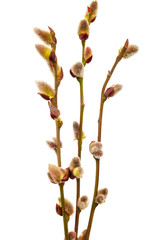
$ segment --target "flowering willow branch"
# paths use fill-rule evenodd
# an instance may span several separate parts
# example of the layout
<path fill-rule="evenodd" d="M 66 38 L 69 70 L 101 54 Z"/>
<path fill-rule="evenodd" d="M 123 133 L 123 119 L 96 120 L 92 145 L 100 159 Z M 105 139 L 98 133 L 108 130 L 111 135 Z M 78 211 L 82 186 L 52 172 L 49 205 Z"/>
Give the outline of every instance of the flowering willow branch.
<path fill-rule="evenodd" d="M 46 100 L 48 100 L 48 104 L 50 109 L 50 114 L 51 118 L 55 120 L 56 126 L 56 137 L 54 142 L 47 142 L 49 146 L 55 150 L 56 151 L 58 167 L 57 167 L 53 165 L 49 165 L 49 169 L 48 176 L 51 182 L 55 184 L 56 182 L 59 186 L 60 192 L 61 206 L 63 218 L 64 230 L 65 236 L 65 240 L 69 240 L 68 233 L 68 225 L 66 215 L 65 202 L 63 186 L 64 188 L 64 182 L 66 179 L 67 172 L 65 170 L 61 169 L 61 152 L 60 129 L 62 125 L 62 122 L 59 116 L 60 115 L 60 111 L 58 109 L 58 89 L 61 79 L 62 81 L 63 76 L 63 72 L 62 68 L 58 65 L 57 61 L 57 57 L 55 52 L 56 50 L 56 44 L 57 42 L 54 31 L 49 27 L 50 32 L 44 31 L 37 28 L 34 29 L 35 32 L 46 44 L 51 46 L 51 49 L 46 47 L 42 45 L 36 45 L 36 48 L 42 57 L 47 61 L 50 68 L 54 76 L 54 91 L 47 83 L 43 82 L 38 82 L 37 85 L 40 91 L 39 95 Z"/>
<path fill-rule="evenodd" d="M 101 142 L 102 123 L 103 109 L 104 103 L 106 99 L 104 96 L 105 89 L 116 67 L 119 62 L 123 57 L 124 54 L 127 49 L 128 45 L 128 39 L 125 43 L 123 48 L 120 53 L 117 57 L 115 62 L 111 70 L 112 71 L 109 71 L 105 82 L 102 88 L 101 94 L 100 109 L 98 123 L 98 139 L 97 137 L 98 142 Z M 98 204 L 96 201 L 97 194 L 98 190 L 99 180 L 100 160 L 100 158 L 94 157 L 96 162 L 96 169 L 95 184 L 94 193 L 93 197 L 91 210 L 89 220 L 87 229 L 86 234 L 85 240 L 88 240 L 89 238 L 92 225 L 94 214 L 95 210 L 98 205 Z"/>
<path fill-rule="evenodd" d="M 81 160 L 82 143 L 83 137 L 83 114 L 85 105 L 84 103 L 83 84 L 83 74 L 79 74 L 79 69 L 83 70 L 84 72 L 84 68 L 87 62 L 88 64 L 92 59 L 92 51 L 89 47 L 85 48 L 86 40 L 88 39 L 89 35 L 89 30 L 90 32 L 89 26 L 91 22 L 92 18 L 91 20 L 90 14 L 86 15 L 86 19 L 81 20 L 78 29 L 78 34 L 82 44 L 82 63 L 78 63 L 73 66 L 70 71 L 72 76 L 75 77 L 76 75 L 78 82 L 79 80 L 80 88 L 80 119 L 78 128 L 78 156 Z M 76 207 L 75 224 L 75 228 L 74 230 L 76 234 L 76 240 L 78 234 L 79 216 L 81 211 L 78 205 L 78 204 L 80 197 L 80 178 L 78 178 L 77 180 L 76 178 L 76 183 L 77 187 L 76 192 Z M 97 8 L 97 1 L 96 3 L 96 10 Z M 94 21 L 95 19 L 95 14 L 94 16 Z M 88 14 L 88 9 L 87 12 Z"/>

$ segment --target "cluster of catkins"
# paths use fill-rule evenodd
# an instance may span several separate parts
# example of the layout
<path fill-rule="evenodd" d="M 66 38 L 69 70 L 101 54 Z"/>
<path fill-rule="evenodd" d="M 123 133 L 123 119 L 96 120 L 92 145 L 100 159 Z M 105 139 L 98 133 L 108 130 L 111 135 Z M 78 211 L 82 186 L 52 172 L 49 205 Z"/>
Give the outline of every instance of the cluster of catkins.
<path fill-rule="evenodd" d="M 34 30 L 35 32 L 40 38 L 46 44 L 50 46 L 50 48 L 40 44 L 36 44 L 36 48 L 40 54 L 47 62 L 52 73 L 53 73 L 55 80 L 55 90 L 47 83 L 42 81 L 37 81 L 37 86 L 39 90 L 39 95 L 44 99 L 48 101 L 48 104 L 51 118 L 55 120 L 59 128 L 61 127 L 63 123 L 60 118 L 60 112 L 57 106 L 55 95 L 57 94 L 56 90 L 59 86 L 63 77 L 63 69 L 58 63 L 57 57 L 55 53 L 57 41 L 54 30 L 49 27 L 49 32 L 36 28 Z M 77 156 L 71 160 L 69 167 L 64 169 L 60 167 L 55 165 L 49 164 L 48 169 L 48 177 L 51 183 L 56 184 L 63 184 L 70 179 L 78 179 L 82 178 L 83 174 L 83 169 L 81 165 L 81 159 Z M 89 36 L 90 24 L 95 21 L 97 14 L 98 4 L 96 0 L 94 0 L 87 9 L 87 11 L 85 15 L 85 19 L 81 20 L 78 29 L 78 36 L 82 42 L 87 40 Z M 78 62 L 73 65 L 70 70 L 70 75 L 78 80 L 83 77 L 85 64 L 91 63 L 92 57 L 92 51 L 90 47 L 85 47 L 82 62 Z M 89 150 L 95 159 L 102 157 L 103 154 L 101 142 L 92 141 L 89 146 Z M 121 90 L 122 86 L 117 84 L 110 87 L 105 90 L 104 94 L 104 98 L 107 99 L 115 95 L 119 91 Z M 95 200 L 95 204 L 99 204 L 104 203 L 106 198 L 108 194 L 108 188 L 103 188 L 98 191 Z M 85 195 L 79 198 L 77 204 L 79 211 L 84 210 L 89 204 L 89 198 Z M 68 221 L 74 210 L 72 203 L 68 199 L 64 199 L 65 201 L 65 213 Z M 56 138 L 52 138 L 52 141 L 47 141 L 47 145 L 57 153 L 58 148 L 62 148 L 62 143 L 58 143 Z M 124 58 L 128 58 L 138 51 L 138 47 L 134 45 L 129 45 L 123 56 Z M 79 140 L 80 128 L 79 123 L 75 121 L 73 125 L 74 136 L 75 140 Z M 58 215 L 62 216 L 62 207 L 61 198 L 58 199 L 58 204 L 56 204 L 56 211 Z M 76 232 L 69 232 L 69 240 L 76 240 Z M 86 230 L 84 230 L 79 237 L 78 240 L 85 240 Z M 83 132 L 83 130 L 81 135 L 82 141 L 85 137 Z M 119 52 L 120 53 L 122 49 L 120 49 Z"/>

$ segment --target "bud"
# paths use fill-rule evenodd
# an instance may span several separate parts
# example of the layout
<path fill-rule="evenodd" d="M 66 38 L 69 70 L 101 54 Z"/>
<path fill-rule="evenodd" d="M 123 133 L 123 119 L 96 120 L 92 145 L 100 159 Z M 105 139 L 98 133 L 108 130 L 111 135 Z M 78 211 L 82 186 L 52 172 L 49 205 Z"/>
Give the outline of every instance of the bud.
<path fill-rule="evenodd" d="M 42 98 L 46 100 L 51 100 L 49 99 L 51 98 L 46 95 L 42 93 L 38 93 Z"/>
<path fill-rule="evenodd" d="M 68 181 L 70 172 L 69 169 L 70 168 L 66 168 L 65 170 L 66 174 L 65 175 L 62 179 L 61 181 L 63 182 Z"/>
<path fill-rule="evenodd" d="M 72 180 L 76 178 L 73 174 L 73 173 L 69 168 L 69 176 L 71 180 L 72 178 Z"/>
<path fill-rule="evenodd" d="M 129 44 L 129 40 L 127 39 L 124 45 L 125 47 L 126 48 L 127 48 Z"/>
<path fill-rule="evenodd" d="M 57 58 L 54 50 L 52 50 L 49 56 L 49 59 L 53 64 L 57 62 Z"/>
<path fill-rule="evenodd" d="M 87 63 L 91 62 L 93 55 L 92 56 L 92 51 L 90 47 L 86 47 L 88 48 L 85 48 L 84 55 L 85 62 Z"/>
<path fill-rule="evenodd" d="M 102 157 L 103 153 L 102 150 L 102 146 L 101 142 L 92 141 L 89 146 L 89 150 L 92 155 L 96 158 L 98 158 Z"/>
<path fill-rule="evenodd" d="M 54 140 L 52 141 L 46 141 L 47 145 L 57 153 L 57 139 L 55 138 L 51 138 Z M 60 148 L 62 148 L 62 143 L 60 140 Z"/>
<path fill-rule="evenodd" d="M 57 203 L 56 205 L 56 213 L 61 216 L 63 215 L 62 212 L 62 207 L 60 207 Z"/>
<path fill-rule="evenodd" d="M 48 176 L 51 182 L 52 179 L 52 182 L 56 183 L 60 183 L 62 179 L 65 175 L 66 173 L 64 169 L 61 169 L 61 168 L 54 165 L 49 164 L 48 166 L 49 174 L 48 172 Z"/>
<path fill-rule="evenodd" d="M 98 192 L 98 195 L 102 194 L 104 196 L 105 200 L 108 194 L 108 189 L 106 188 L 102 188 L 104 189 L 100 189 Z"/>
<path fill-rule="evenodd" d="M 87 231 L 88 230 L 84 230 L 79 237 L 78 240 L 85 240 L 86 235 Z"/>
<path fill-rule="evenodd" d="M 73 126 L 74 138 L 75 136 L 74 140 L 78 140 L 79 138 L 79 123 L 75 121 L 73 122 Z M 82 132 L 82 140 L 86 138 L 86 137 L 83 131 Z"/>
<path fill-rule="evenodd" d="M 69 232 L 68 234 L 69 240 L 76 240 L 76 232 Z M 63 239 L 66 240 L 66 239 L 67 238 Z"/>
<path fill-rule="evenodd" d="M 109 98 L 115 96 L 117 92 L 118 92 L 124 87 L 122 85 L 118 84 L 114 85 L 113 85 L 104 92 L 104 96 L 105 98 Z"/>
<path fill-rule="evenodd" d="M 100 204 L 104 203 L 105 202 L 105 198 L 103 194 L 98 194 L 95 199 L 95 203 Z"/>
<path fill-rule="evenodd" d="M 85 17 L 89 23 L 90 25 L 90 23 L 95 21 L 97 15 L 98 7 L 98 2 L 96 1 L 92 1 L 92 2 L 88 8 L 87 6 L 87 11 L 85 15 Z"/>
<path fill-rule="evenodd" d="M 77 179 L 82 178 L 84 172 L 82 167 L 77 167 L 73 169 L 73 174 Z"/>
<path fill-rule="evenodd" d="M 48 101 L 48 103 L 50 110 L 50 115 L 52 119 L 55 119 L 59 117 L 60 113 L 60 111 L 54 106 L 53 105 L 53 104 Z"/>
<path fill-rule="evenodd" d="M 69 232 L 69 240 L 76 240 L 76 232 Z"/>
<path fill-rule="evenodd" d="M 61 128 L 63 124 L 63 122 L 60 117 L 56 118 L 55 120 L 58 127 L 59 128 Z"/>
<path fill-rule="evenodd" d="M 45 44 L 50 45 L 52 44 L 52 38 L 50 33 L 46 31 L 42 30 L 38 28 L 34 28 L 34 31 L 38 36 Z"/>
<path fill-rule="evenodd" d="M 88 39 L 89 35 L 89 25 L 87 20 L 85 19 L 84 19 L 80 21 L 78 29 L 78 34 L 81 41 L 84 41 Z"/>
<path fill-rule="evenodd" d="M 78 204 L 77 204 L 80 210 L 83 210 L 88 207 L 89 203 L 89 200 L 87 196 L 86 195 L 81 197 L 78 199 Z"/>
<path fill-rule="evenodd" d="M 52 89 L 52 87 L 47 83 L 43 81 L 36 81 L 36 84 L 40 92 L 39 94 L 38 92 L 39 95 L 47 100 L 47 96 L 49 99 L 54 97 L 55 93 L 54 89 Z"/>
<path fill-rule="evenodd" d="M 74 169 L 81 166 L 81 159 L 78 157 L 74 157 L 71 162 L 69 167 L 72 172 L 73 170 Z"/>
<path fill-rule="evenodd" d="M 83 63 L 79 62 L 78 62 L 72 66 L 70 70 L 70 75 L 71 73 L 72 77 L 76 77 L 83 78 L 84 71 L 84 67 Z"/>
<path fill-rule="evenodd" d="M 73 205 L 68 199 L 64 199 L 65 201 L 65 212 L 66 212 L 68 216 L 70 216 L 74 213 L 74 209 Z M 57 199 L 59 200 L 59 203 L 62 208 L 61 202 L 61 198 Z"/>
<path fill-rule="evenodd" d="M 48 30 L 49 28 L 50 32 L 52 39 L 52 48 L 55 50 L 56 49 L 57 39 L 56 39 L 54 30 L 50 27 L 48 25 Z"/>
<path fill-rule="evenodd" d="M 134 45 L 128 45 L 128 46 L 123 56 L 123 58 L 127 59 L 128 58 L 132 56 L 138 52 L 139 48 L 138 46 Z M 122 49 L 122 47 L 119 51 L 119 55 L 120 53 Z"/>
<path fill-rule="evenodd" d="M 58 64 L 57 66 L 57 79 L 59 82 L 60 84 L 60 82 L 63 78 L 63 71 L 62 66 L 61 68 Z"/>
<path fill-rule="evenodd" d="M 36 44 L 35 46 L 40 55 L 48 62 L 51 60 L 49 59 L 52 49 L 48 48 L 43 45 L 39 44 Z"/>
<path fill-rule="evenodd" d="M 78 140 L 79 138 L 79 126 L 78 122 L 74 121 L 73 124 L 73 129 L 75 140 Z"/>

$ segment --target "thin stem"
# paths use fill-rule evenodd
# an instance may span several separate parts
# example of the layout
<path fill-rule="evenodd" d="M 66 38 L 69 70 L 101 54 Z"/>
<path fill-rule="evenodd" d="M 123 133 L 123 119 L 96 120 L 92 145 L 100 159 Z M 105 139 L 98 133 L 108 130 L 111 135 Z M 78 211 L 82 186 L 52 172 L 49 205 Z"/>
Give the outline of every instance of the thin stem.
<path fill-rule="evenodd" d="M 85 107 L 84 103 L 83 94 L 83 78 L 81 78 L 79 79 L 80 87 L 80 118 L 79 131 L 78 146 L 78 155 L 81 159 L 82 142 L 82 133 L 83 119 L 84 105 Z"/>
<path fill-rule="evenodd" d="M 82 142 L 82 133 L 83 119 L 84 105 L 85 107 L 83 100 L 84 102 L 83 97 L 83 78 L 81 78 L 79 79 L 80 87 L 80 119 L 79 130 L 78 147 L 78 155 L 81 159 Z M 80 196 L 80 179 L 76 179 L 77 186 L 76 197 L 76 212 L 75 221 L 75 225 L 76 239 L 78 234 L 79 217 L 80 211 L 79 212 L 79 207 L 77 206 L 78 200 Z"/>
<path fill-rule="evenodd" d="M 80 88 L 80 117 L 79 130 L 78 147 L 78 155 L 81 159 L 82 143 L 82 134 L 83 124 L 83 120 L 84 104 L 83 87 L 83 78 L 79 78 Z M 76 188 L 77 186 L 76 193 L 76 207 L 75 224 L 75 229 L 74 229 L 76 233 L 76 240 L 77 238 L 78 233 L 79 217 L 80 213 L 78 205 L 77 205 L 79 197 L 80 197 L 80 179 L 76 179 Z M 85 46 L 85 41 L 82 41 L 82 62 L 84 65 L 85 66 L 84 54 Z"/>
<path fill-rule="evenodd" d="M 84 57 L 85 45 L 85 41 L 82 41 L 82 62 L 84 65 L 85 67 L 86 63 Z"/>
<path fill-rule="evenodd" d="M 106 79 L 102 88 L 101 94 L 100 109 L 98 123 L 98 138 L 97 138 L 100 143 L 101 141 L 102 123 L 103 110 L 104 102 L 104 92 L 107 85 L 117 65 L 123 57 L 123 55 L 125 52 L 128 46 L 128 40 L 127 40 L 124 45 L 119 55 L 118 55 L 112 68 L 111 71 L 108 71 L 108 74 Z M 96 168 L 95 185 L 93 198 L 92 205 L 89 220 L 86 235 L 85 240 L 88 240 L 89 238 L 92 225 L 95 210 L 97 206 L 96 202 L 95 204 L 95 199 L 97 195 L 99 179 L 100 161 L 101 160 L 96 158 Z"/>
<path fill-rule="evenodd" d="M 96 169 L 95 182 L 94 193 L 92 203 L 90 214 L 88 225 L 87 229 L 86 236 L 85 240 L 88 240 L 89 238 L 92 225 L 92 224 L 95 210 L 97 206 L 97 205 L 95 201 L 95 199 L 97 195 L 98 187 L 99 183 L 99 179 L 100 163 L 100 159 L 96 158 L 95 157 L 96 163 Z M 98 141 L 101 141 L 101 135 L 102 123 L 103 109 L 104 103 L 103 98 L 101 98 L 100 109 L 98 123 Z"/>
<path fill-rule="evenodd" d="M 104 102 L 101 98 L 100 110 L 98 122 L 98 139 L 96 139 L 100 142 L 101 142 L 101 138 L 102 126 L 102 120 L 103 110 Z"/>
<path fill-rule="evenodd" d="M 89 239 L 91 228 L 93 220 L 95 210 L 97 206 L 97 203 L 95 203 L 95 199 L 97 195 L 97 192 L 99 180 L 99 173 L 100 163 L 100 159 L 95 159 L 96 163 L 96 171 L 95 182 L 95 186 L 93 199 L 92 204 L 90 216 L 88 224 L 86 236 L 86 240 Z"/>
<path fill-rule="evenodd" d="M 63 188 L 64 184 L 59 184 L 60 192 L 61 203 L 62 209 L 63 218 L 64 230 L 65 236 L 65 240 L 69 240 L 68 231 L 68 223 L 66 218 L 65 209 L 64 191 Z M 60 140 L 60 127 L 58 126 L 58 122 L 56 121 L 55 120 L 56 124 L 56 132 L 57 148 L 57 158 L 58 166 L 61 167 L 61 157 Z M 55 92 L 54 103 L 56 108 L 58 108 L 58 95 L 57 74 L 57 66 L 55 66 Z"/>
<path fill-rule="evenodd" d="M 59 184 L 60 189 L 61 203 L 62 208 L 63 220 L 64 228 L 65 236 L 65 240 L 69 240 L 68 233 L 68 226 L 66 218 L 65 209 L 65 203 L 64 196 L 64 192 L 63 188 L 64 184 Z"/>

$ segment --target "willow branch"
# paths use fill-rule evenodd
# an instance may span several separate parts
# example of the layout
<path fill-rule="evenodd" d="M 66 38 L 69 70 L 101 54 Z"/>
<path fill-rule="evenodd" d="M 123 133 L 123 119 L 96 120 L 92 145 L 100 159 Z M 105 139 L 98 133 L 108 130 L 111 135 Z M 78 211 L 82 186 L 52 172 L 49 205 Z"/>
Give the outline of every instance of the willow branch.
<path fill-rule="evenodd" d="M 83 124 L 83 120 L 84 104 L 83 87 L 83 78 L 79 78 L 80 90 L 80 117 L 79 130 L 78 147 L 78 155 L 81 159 L 82 142 L 82 134 Z M 80 196 L 80 179 L 76 179 L 77 188 L 76 193 L 76 211 L 75 220 L 75 224 L 76 240 L 77 238 L 78 232 L 79 218 L 80 210 L 79 212 L 79 207 L 77 206 L 78 200 Z M 85 67 L 84 53 L 85 47 L 85 41 L 82 41 L 82 61 Z"/>
<path fill-rule="evenodd" d="M 100 107 L 98 123 L 98 137 L 97 139 L 100 143 L 101 141 L 102 123 L 103 110 L 104 102 L 104 92 L 109 81 L 117 65 L 123 57 L 124 54 L 128 46 L 128 38 L 124 45 L 119 55 L 118 55 L 112 68 L 111 71 L 108 71 L 108 74 L 106 79 L 102 88 L 101 95 Z M 100 159 L 96 158 L 95 157 L 96 164 L 96 168 L 95 183 L 94 192 L 91 209 L 88 225 L 85 240 L 86 240 L 90 239 L 89 238 L 92 225 L 94 214 L 96 208 L 98 204 L 94 202 L 97 195 L 98 189 L 99 179 L 100 163 Z"/>
<path fill-rule="evenodd" d="M 68 233 L 68 223 L 66 218 L 65 209 L 64 191 L 63 189 L 64 185 L 65 184 L 59 184 L 60 194 L 62 210 L 63 220 L 64 228 L 65 240 L 69 240 Z M 56 125 L 56 132 L 57 148 L 57 158 L 58 166 L 61 167 L 61 156 L 60 139 L 60 128 L 57 121 L 55 121 Z M 57 66 L 55 66 L 55 91 L 54 104 L 57 109 L 58 107 L 58 92 L 57 75 Z"/>

